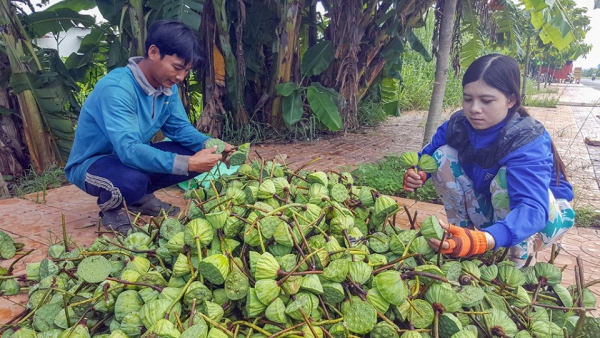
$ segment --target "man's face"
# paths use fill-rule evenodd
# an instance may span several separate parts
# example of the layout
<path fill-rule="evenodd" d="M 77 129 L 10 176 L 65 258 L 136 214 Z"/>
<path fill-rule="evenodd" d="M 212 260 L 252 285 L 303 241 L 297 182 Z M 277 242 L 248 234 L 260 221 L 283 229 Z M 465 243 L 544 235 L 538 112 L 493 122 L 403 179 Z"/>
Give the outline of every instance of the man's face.
<path fill-rule="evenodd" d="M 185 60 L 175 55 L 166 55 L 161 59 L 159 49 L 153 44 L 148 51 L 148 57 L 152 64 L 150 78 L 148 79 L 151 85 L 156 88 L 156 87 L 161 86 L 166 88 L 170 88 L 175 84 L 184 80 L 191 68 L 191 64 L 185 64 Z"/>

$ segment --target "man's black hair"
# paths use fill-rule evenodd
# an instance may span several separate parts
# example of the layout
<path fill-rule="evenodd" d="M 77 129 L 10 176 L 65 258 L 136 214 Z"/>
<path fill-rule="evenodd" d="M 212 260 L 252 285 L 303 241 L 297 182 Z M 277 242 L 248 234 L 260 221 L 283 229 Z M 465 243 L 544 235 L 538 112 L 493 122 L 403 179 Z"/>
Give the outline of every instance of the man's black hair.
<path fill-rule="evenodd" d="M 181 22 L 169 20 L 161 20 L 153 23 L 149 29 L 145 44 L 145 57 L 148 57 L 148 51 L 151 45 L 155 45 L 159 50 L 162 59 L 166 55 L 176 55 L 184 60 L 186 64 L 191 63 L 192 67 L 196 68 L 201 67 L 204 60 L 201 52 L 199 41 L 194 32 L 191 28 Z"/>

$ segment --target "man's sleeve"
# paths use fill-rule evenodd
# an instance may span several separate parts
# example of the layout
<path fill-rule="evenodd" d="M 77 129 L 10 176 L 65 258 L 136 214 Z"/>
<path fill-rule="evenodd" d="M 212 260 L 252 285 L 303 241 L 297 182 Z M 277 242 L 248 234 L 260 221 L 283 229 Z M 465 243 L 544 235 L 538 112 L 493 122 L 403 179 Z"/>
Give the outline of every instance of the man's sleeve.
<path fill-rule="evenodd" d="M 178 91 L 174 85 L 171 100 L 175 100 L 173 109 L 170 115 L 165 122 L 161 130 L 162 130 L 166 137 L 181 144 L 182 145 L 196 152 L 203 149 L 205 142 L 210 138 L 205 135 L 194 128 L 190 122 L 180 99 Z"/>
<path fill-rule="evenodd" d="M 124 164 L 146 172 L 163 173 L 173 173 L 176 154 L 162 151 L 143 143 L 136 111 L 135 98 L 135 94 L 120 87 L 105 87 L 99 97 L 97 102 L 100 113 L 97 118 L 100 120 L 98 124 L 103 128 L 114 148 L 115 153 Z M 120 93 L 116 96 L 114 93 Z"/>

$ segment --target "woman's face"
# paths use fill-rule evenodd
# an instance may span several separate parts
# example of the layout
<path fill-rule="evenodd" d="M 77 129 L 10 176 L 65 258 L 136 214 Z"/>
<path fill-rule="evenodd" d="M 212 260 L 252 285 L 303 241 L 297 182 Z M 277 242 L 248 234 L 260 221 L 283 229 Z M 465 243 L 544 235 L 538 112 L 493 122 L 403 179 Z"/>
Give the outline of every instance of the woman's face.
<path fill-rule="evenodd" d="M 516 101 L 513 94 L 508 98 L 500 91 L 488 85 L 481 80 L 466 84 L 463 88 L 463 110 L 466 117 L 474 129 L 481 130 L 487 129 L 503 121 L 506 117 L 509 109 L 513 107 Z"/>

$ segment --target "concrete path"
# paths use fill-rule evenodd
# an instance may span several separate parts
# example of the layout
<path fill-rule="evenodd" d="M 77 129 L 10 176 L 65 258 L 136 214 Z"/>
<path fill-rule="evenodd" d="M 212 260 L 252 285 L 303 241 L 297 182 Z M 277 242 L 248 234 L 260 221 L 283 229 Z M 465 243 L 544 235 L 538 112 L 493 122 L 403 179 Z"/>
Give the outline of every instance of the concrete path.
<path fill-rule="evenodd" d="M 38 193 L 19 198 L 0 200 L 0 229 L 10 233 L 25 245 L 25 250 L 36 249 L 33 253 L 17 263 L 15 273 L 22 273 L 27 263 L 39 261 L 46 256 L 47 246 L 62 239 L 62 226 L 63 220 L 71 240 L 81 246 L 93 243 L 98 222 L 98 212 L 94 198 L 85 194 L 72 185 L 48 191 L 45 195 Z M 253 155 L 269 159 L 277 158 L 296 168 L 318 159 L 306 168 L 319 170 L 332 169 L 346 171 L 356 168 L 359 164 L 378 161 L 385 156 L 420 149 L 427 112 L 404 112 L 402 116 L 389 119 L 383 126 L 373 129 L 366 129 L 332 138 L 324 138 L 312 141 L 289 144 L 259 144 L 252 147 Z M 600 147 L 585 144 L 585 138 L 600 140 L 600 107 L 582 107 L 581 103 L 588 105 L 600 101 L 600 92 L 581 85 L 551 85 L 559 88 L 560 101 L 571 104 L 577 107 L 561 105 L 555 108 L 531 108 L 530 113 L 547 127 L 568 169 L 576 194 L 573 204 L 576 208 L 590 208 L 600 211 L 600 192 L 598 178 L 600 174 Z M 586 282 L 600 279 L 600 232 L 596 229 L 574 228 L 562 239 L 562 251 L 554 263 L 563 269 L 563 284 L 568 285 L 574 284 L 574 268 L 577 256 L 582 258 Z M 0 324 L 5 323 L 22 311 L 27 299 L 26 294 L 13 297 L 0 297 Z M 444 219 L 443 206 L 398 198 L 398 203 L 407 205 L 411 212 L 418 211 L 420 221 L 432 214 Z M 181 197 L 182 191 L 174 187 L 157 193 L 160 198 L 183 207 L 185 202 Z M 403 211 L 398 214 L 398 225 L 407 226 L 408 220 Z M 538 254 L 538 261 L 548 261 L 551 253 L 547 250 Z M 600 283 L 590 288 L 600 298 Z M 7 267 L 12 261 L 0 261 L 0 266 Z"/>

